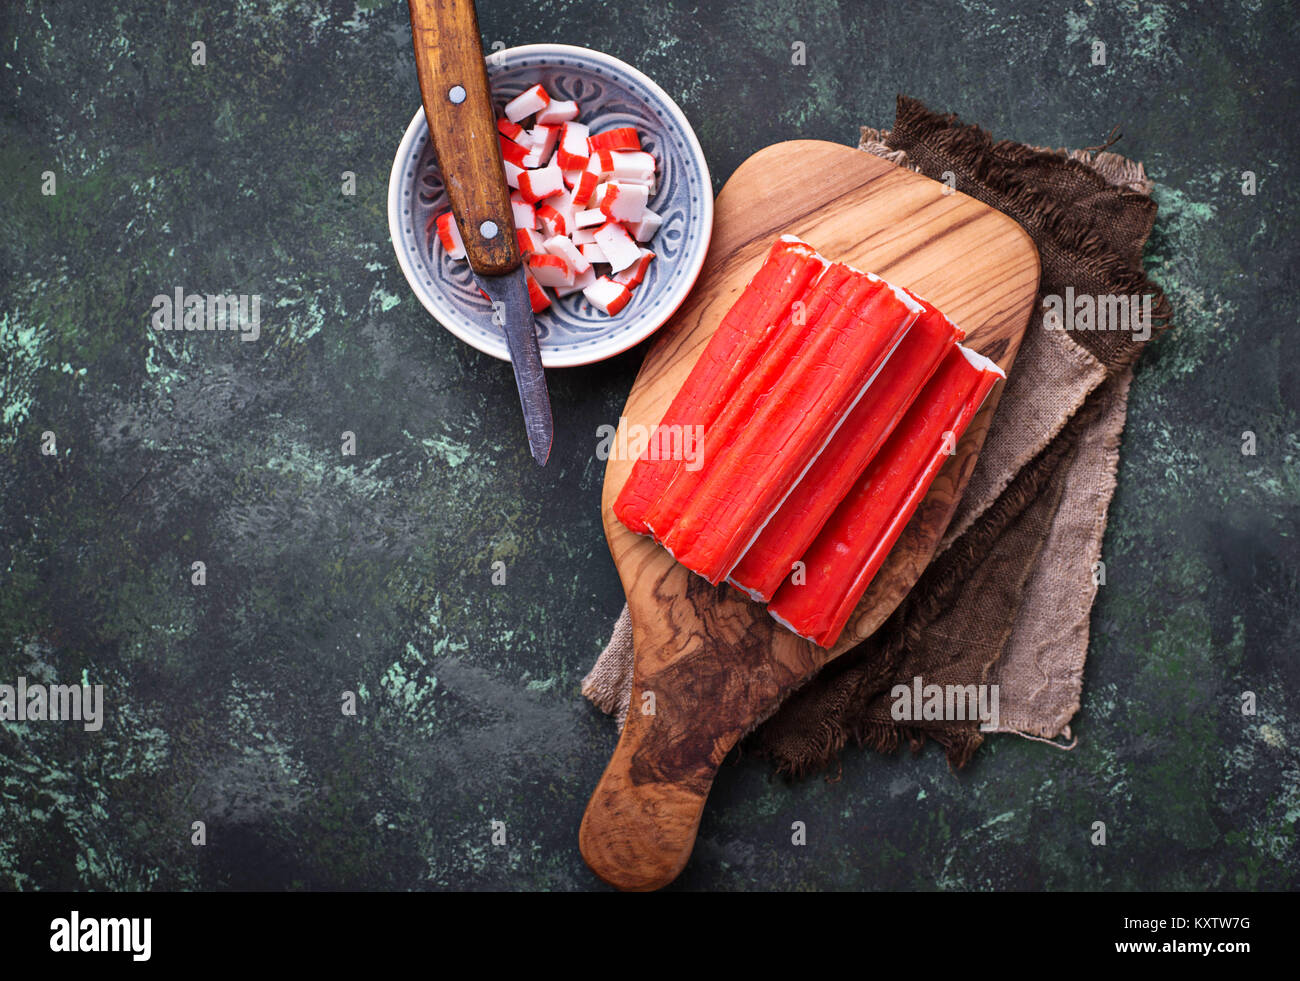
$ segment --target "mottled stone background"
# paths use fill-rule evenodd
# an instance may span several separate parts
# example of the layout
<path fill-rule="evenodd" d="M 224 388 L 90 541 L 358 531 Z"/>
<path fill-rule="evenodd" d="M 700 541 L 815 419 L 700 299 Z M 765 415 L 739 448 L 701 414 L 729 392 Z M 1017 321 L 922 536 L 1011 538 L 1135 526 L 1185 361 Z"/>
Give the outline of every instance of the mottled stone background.
<path fill-rule="evenodd" d="M 530 465 L 509 370 L 451 338 L 411 298 L 388 241 L 385 188 L 393 152 L 419 100 L 404 2 L 56 3 L 8 0 L 0 8 L 0 357 L 0 682 L 86 679 L 107 685 L 108 720 L 99 734 L 53 723 L 0 723 L 0 885 L 9 888 L 588 888 L 598 885 L 576 851 L 577 822 L 615 741 L 613 726 L 577 694 L 622 600 L 600 530 L 596 427 L 616 419 L 643 352 L 550 376 L 558 430 L 550 468 Z M 826 3 L 480 2 L 488 41 L 568 41 L 606 50 L 651 74 L 687 111 L 720 183 L 755 149 L 792 136 L 856 143 L 858 124 L 888 125 L 899 90 L 1035 145 L 1095 145 L 1120 123 L 1122 152 L 1146 162 L 1161 210 L 1147 262 L 1173 298 L 1179 328 L 1150 349 L 1136 380 L 1074 753 L 1000 736 L 958 777 L 933 748 L 916 758 L 847 751 L 840 780 L 784 784 L 754 759 L 723 768 L 681 888 L 1294 888 L 1299 882 L 1300 753 L 1297 361 L 1286 340 L 1297 324 L 1297 9 L 1290 3 Z M 150 298 L 176 288 L 263 295 L 261 339 L 153 332 Z M 490 820 L 507 822 L 508 847 L 489 845 Z M 343 690 L 359 693 L 359 716 L 340 714 Z M 191 821 L 207 821 L 208 845 L 190 845 Z M 1092 39 L 1107 42 L 1107 66 L 1090 65 Z M 189 584 L 192 561 L 207 562 L 207 586 Z M 794 820 L 807 822 L 807 847 L 789 844 Z M 340 455 L 342 431 L 357 433 L 357 456 Z M 1242 170 L 1258 174 L 1258 195 L 1240 193 Z M 505 587 L 488 585 L 494 560 L 509 568 Z M 1109 827 L 1105 848 L 1088 843 L 1095 820 Z M 792 42 L 807 43 L 807 66 L 791 66 Z M 1258 694 L 1258 715 L 1240 713 L 1244 690 Z M 357 195 L 341 195 L 341 172 L 356 172 Z M 57 433 L 57 456 L 39 453 L 44 431 Z M 207 66 L 190 64 L 194 40 L 206 43 Z M 42 172 L 56 173 L 57 195 L 41 195 Z M 1242 455 L 1243 431 L 1257 434 L 1257 455 Z"/>

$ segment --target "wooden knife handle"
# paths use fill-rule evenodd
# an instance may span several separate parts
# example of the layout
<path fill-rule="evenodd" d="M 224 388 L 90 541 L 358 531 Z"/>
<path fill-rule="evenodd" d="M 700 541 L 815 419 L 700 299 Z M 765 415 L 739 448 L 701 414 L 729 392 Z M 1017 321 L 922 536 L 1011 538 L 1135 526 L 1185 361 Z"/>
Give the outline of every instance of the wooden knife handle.
<path fill-rule="evenodd" d="M 502 275 L 517 268 L 521 260 L 501 155 L 474 0 L 408 0 L 418 75 L 425 113 L 438 164 L 472 269 L 480 275 Z"/>

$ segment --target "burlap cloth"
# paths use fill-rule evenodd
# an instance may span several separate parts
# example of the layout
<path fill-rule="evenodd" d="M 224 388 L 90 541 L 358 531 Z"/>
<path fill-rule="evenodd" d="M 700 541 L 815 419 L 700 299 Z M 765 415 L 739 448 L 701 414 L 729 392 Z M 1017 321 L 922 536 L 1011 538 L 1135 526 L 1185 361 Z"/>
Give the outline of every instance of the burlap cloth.
<path fill-rule="evenodd" d="M 903 602 L 874 636 L 825 667 L 746 738 L 746 749 L 769 757 L 784 774 L 803 775 L 827 766 L 850 739 L 888 753 L 905 739 L 918 750 L 928 736 L 944 746 L 952 766 L 963 767 L 985 738 L 976 721 L 897 722 L 891 717 L 889 690 L 920 675 L 926 684 L 998 684 L 1000 730 L 1073 748 L 1070 721 L 1079 707 L 1102 540 L 1115 481 L 1133 364 L 1144 345 L 1137 332 L 1047 330 L 1037 313 L 1032 319 L 967 490 L 933 561 Z M 1168 326 L 1168 301 L 1143 272 L 1141 255 L 1157 212 L 1143 166 L 1103 149 L 1050 150 L 992 138 L 984 132 L 900 95 L 893 130 L 862 129 L 860 148 L 941 181 L 951 171 L 958 189 L 1017 219 L 1038 246 L 1042 270 L 1039 296 L 1090 295 L 1152 295 L 1152 336 Z M 623 723 L 632 687 L 632 631 L 625 607 L 607 647 L 583 683 L 583 694 Z"/>

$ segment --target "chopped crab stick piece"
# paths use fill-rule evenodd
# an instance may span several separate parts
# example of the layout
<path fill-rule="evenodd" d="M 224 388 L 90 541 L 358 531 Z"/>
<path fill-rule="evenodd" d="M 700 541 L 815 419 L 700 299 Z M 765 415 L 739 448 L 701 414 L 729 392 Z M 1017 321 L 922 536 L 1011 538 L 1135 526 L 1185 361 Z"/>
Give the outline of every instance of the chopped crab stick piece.
<path fill-rule="evenodd" d="M 575 229 L 576 215 L 579 209 L 574 206 L 571 193 L 563 190 L 560 195 L 550 198 L 546 203 L 555 208 L 563 218 L 565 227 L 563 234 L 569 234 Z"/>
<path fill-rule="evenodd" d="M 546 125 L 559 125 L 576 119 L 580 111 L 578 102 L 570 100 L 565 101 L 557 100 L 550 100 L 546 106 L 538 112 L 536 123 Z"/>
<path fill-rule="evenodd" d="M 640 257 L 637 261 L 623 270 L 611 276 L 614 281 L 623 284 L 629 289 L 633 289 L 643 281 L 645 273 L 650 263 L 655 257 L 655 253 L 649 250 L 640 248 Z"/>
<path fill-rule="evenodd" d="M 652 435 L 649 444 L 636 462 L 613 507 L 621 523 L 640 535 L 648 532 L 644 514 L 671 483 L 681 462 L 664 447 L 662 434 L 684 431 L 681 427 L 700 425 L 707 431 L 739 383 L 767 347 L 781 315 L 803 294 L 812 280 L 824 270 L 824 264 L 809 246 L 794 239 L 780 239 L 773 245 L 763 263 L 724 316 Z"/>
<path fill-rule="evenodd" d="M 528 132 L 533 141 L 532 152 L 537 153 L 541 162 L 547 161 L 555 149 L 560 133 L 560 128 L 556 126 L 546 126 L 538 125 Z"/>
<path fill-rule="evenodd" d="M 530 230 L 536 228 L 536 212 L 533 205 L 524 200 L 520 194 L 516 191 L 510 194 L 510 198 L 514 223 L 517 229 L 526 229 Z"/>
<path fill-rule="evenodd" d="M 575 272 L 563 257 L 545 252 L 538 252 L 527 256 L 528 270 L 541 286 L 568 286 L 573 284 Z"/>
<path fill-rule="evenodd" d="M 619 272 L 636 262 L 640 256 L 640 248 L 622 225 L 612 221 L 608 221 L 595 231 L 596 243 L 607 258 L 614 272 Z"/>
<path fill-rule="evenodd" d="M 597 278 L 594 268 L 589 265 L 585 272 L 575 274 L 573 285 L 555 287 L 556 296 L 562 298 L 584 290 L 595 282 Z"/>
<path fill-rule="evenodd" d="M 619 127 L 589 137 L 589 144 L 591 152 L 606 151 L 641 150 L 641 144 L 636 129 L 632 127 Z"/>
<path fill-rule="evenodd" d="M 715 456 L 699 492 L 662 540 L 680 562 L 716 584 L 728 574 L 832 438 L 920 314 L 920 305 L 882 280 L 854 270 L 854 283 L 840 308 L 830 313 L 802 343 L 774 388 L 762 390 L 754 400 L 754 414 L 726 434 L 725 454 Z"/>
<path fill-rule="evenodd" d="M 612 152 L 612 176 L 616 179 L 636 179 L 649 181 L 654 179 L 656 164 L 653 156 L 643 151 L 633 152 Z"/>
<path fill-rule="evenodd" d="M 498 139 L 503 160 L 521 167 L 527 166 L 525 162 L 530 152 L 529 149 L 516 142 L 499 135 Z"/>
<path fill-rule="evenodd" d="M 583 256 L 591 263 L 608 263 L 608 259 L 600 249 L 601 248 L 593 242 L 580 244 L 579 248 Z M 612 278 L 624 285 L 630 285 L 619 278 L 625 274 L 620 273 Z"/>
<path fill-rule="evenodd" d="M 444 249 L 451 259 L 465 259 L 466 253 L 460 233 L 452 212 L 448 211 L 438 216 L 436 220 L 438 237 Z"/>
<path fill-rule="evenodd" d="M 564 124 L 557 155 L 557 161 L 562 169 L 586 169 L 589 160 L 588 135 L 588 127 L 583 124 L 571 121 Z"/>
<path fill-rule="evenodd" d="M 523 172 L 522 168 L 506 160 L 503 164 L 505 172 L 506 180 L 508 186 L 513 189 L 519 189 L 519 180 Z"/>
<path fill-rule="evenodd" d="M 549 96 L 543 87 L 539 84 L 531 87 L 506 104 L 504 108 L 504 114 L 509 121 L 515 123 L 545 108 L 550 102 Z"/>
<path fill-rule="evenodd" d="M 562 234 L 557 234 L 545 240 L 543 244 L 547 252 L 565 259 L 576 274 L 581 274 L 590 269 L 591 263 L 576 246 L 574 246 L 570 239 Z"/>
<path fill-rule="evenodd" d="M 590 202 L 599 183 L 597 175 L 589 171 L 583 171 L 573 189 L 573 198 L 575 205 L 586 207 Z"/>
<path fill-rule="evenodd" d="M 530 274 L 529 276 L 526 271 L 525 276 L 532 312 L 537 314 L 551 305 L 551 301 L 545 291 Z"/>
<path fill-rule="evenodd" d="M 519 176 L 518 187 L 523 199 L 531 205 L 564 191 L 562 173 L 558 166 L 551 165 L 544 168 L 523 171 Z"/>
<path fill-rule="evenodd" d="M 575 215 L 575 229 L 582 229 L 595 228 L 604 224 L 607 220 L 605 213 L 598 208 L 579 210 Z"/>
<path fill-rule="evenodd" d="M 870 387 L 846 418 L 843 424 L 730 573 L 727 580 L 757 600 L 768 601 L 820 530 L 887 438 L 949 350 L 957 343 L 963 333 L 938 311 L 928 307 L 917 319 Z"/>
<path fill-rule="evenodd" d="M 593 150 L 590 155 L 586 168 L 587 172 L 595 174 L 599 180 L 604 180 L 614 174 L 613 152 L 606 150 L 597 151 Z"/>
<path fill-rule="evenodd" d="M 525 255 L 533 253 L 546 251 L 541 241 L 533 230 L 527 229 L 516 229 L 516 235 L 520 250 Z"/>
<path fill-rule="evenodd" d="M 509 140 L 518 141 L 519 137 L 527 132 L 523 127 L 516 123 L 503 118 L 497 118 L 497 125 L 498 131 Z"/>
<path fill-rule="evenodd" d="M 642 219 L 648 199 L 648 192 L 645 187 L 637 185 L 626 185 L 611 181 L 600 203 L 600 209 L 610 220 L 638 224 Z"/>
<path fill-rule="evenodd" d="M 646 511 L 644 521 L 660 543 L 690 506 L 691 501 L 708 475 L 705 471 L 728 451 L 728 434 L 736 432 L 752 418 L 755 404 L 759 397 L 775 390 L 792 363 L 795 355 L 825 315 L 842 313 L 845 302 L 867 288 L 869 282 L 842 263 L 830 263 L 805 293 L 788 300 L 785 307 L 771 313 L 770 338 L 759 355 L 729 391 L 725 402 L 709 417 L 700 451 L 704 464 L 691 471 L 679 463 L 671 480 Z"/>
<path fill-rule="evenodd" d="M 591 198 L 591 205 L 599 207 L 604 201 L 605 197 L 615 185 L 625 188 L 640 187 L 646 190 L 647 200 L 654 190 L 650 182 L 630 178 L 608 181 L 597 184 Z"/>
<path fill-rule="evenodd" d="M 631 298 L 631 293 L 627 288 L 607 277 L 598 277 L 595 282 L 583 290 L 584 296 L 593 307 L 608 315 L 618 314 Z"/>
<path fill-rule="evenodd" d="M 639 243 L 648 242 L 657 234 L 663 223 L 663 219 L 658 213 L 647 207 L 643 211 L 641 220 L 628 226 L 628 230 Z"/>
<path fill-rule="evenodd" d="M 796 584 L 793 578 L 781 584 L 767 610 L 783 626 L 825 648 L 833 647 L 856 606 L 994 384 L 1005 375 L 992 361 L 955 344 L 907 413 L 804 554 L 805 578 Z"/>
<path fill-rule="evenodd" d="M 580 246 L 595 243 L 594 230 L 590 227 L 581 227 L 576 229 L 570 237 L 574 244 Z M 608 261 L 602 259 L 601 261 Z"/>
<path fill-rule="evenodd" d="M 520 126 L 517 133 L 513 136 L 507 137 L 513 142 L 522 147 L 526 152 L 534 149 L 538 144 L 538 140 L 534 135 L 534 131 Z"/>
<path fill-rule="evenodd" d="M 556 207 L 549 204 L 544 204 L 537 209 L 537 218 L 548 237 L 563 236 L 570 231 L 565 212 Z"/>

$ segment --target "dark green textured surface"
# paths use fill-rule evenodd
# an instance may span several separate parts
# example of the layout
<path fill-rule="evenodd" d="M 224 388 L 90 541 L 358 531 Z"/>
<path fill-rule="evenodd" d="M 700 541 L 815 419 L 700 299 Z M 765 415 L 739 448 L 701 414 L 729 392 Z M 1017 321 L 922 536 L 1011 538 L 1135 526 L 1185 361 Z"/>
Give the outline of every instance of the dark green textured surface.
<path fill-rule="evenodd" d="M 577 694 L 622 599 L 600 529 L 596 427 L 616 419 L 643 351 L 550 377 L 559 432 L 548 470 L 530 465 L 509 371 L 442 332 L 410 296 L 387 239 L 386 184 L 393 153 L 418 99 L 404 3 L 114 4 L 14 2 L 0 9 L 0 283 L 0 677 L 104 683 L 109 712 L 101 733 L 48 723 L 0 723 L 0 886 L 7 888 L 585 888 L 597 885 L 575 848 L 579 816 L 614 744 L 614 727 Z M 1173 300 L 1179 330 L 1150 349 L 1136 376 L 1074 753 L 1000 736 L 958 777 L 933 749 L 916 758 L 846 752 L 841 780 L 783 784 L 756 760 L 723 768 L 681 888 L 1275 888 L 1300 885 L 1300 734 L 1297 365 L 1290 345 L 1297 319 L 1296 8 L 1290 3 L 862 3 L 604 4 L 593 1 L 480 4 L 487 41 L 564 41 L 604 49 L 655 77 L 693 121 L 719 185 L 750 152 L 792 136 L 856 143 L 858 124 L 889 125 L 898 90 L 1018 140 L 1051 146 L 1097 144 L 1119 122 L 1122 152 L 1146 162 L 1161 211 L 1147 261 Z M 261 339 L 153 332 L 150 298 L 177 288 L 263 295 Z M 340 715 L 340 692 L 359 692 L 358 717 Z M 1088 63 L 1093 38 L 1107 42 L 1107 67 Z M 1240 194 L 1241 170 L 1258 173 L 1258 196 Z M 208 845 L 190 845 L 191 821 L 207 821 Z M 790 845 L 791 822 L 807 822 L 808 846 Z M 1258 693 L 1258 716 L 1239 713 L 1242 691 Z M 194 559 L 208 563 L 208 585 L 189 584 Z M 490 844 L 491 820 L 506 822 L 508 845 Z M 342 431 L 357 433 L 357 456 L 340 455 Z M 57 433 L 57 457 L 40 455 L 43 431 Z M 1106 847 L 1088 843 L 1096 820 L 1108 824 Z M 792 42 L 807 44 L 807 66 L 790 65 Z M 190 64 L 193 40 L 207 44 L 207 66 Z M 341 172 L 356 172 L 357 195 L 340 194 Z M 1243 430 L 1257 433 L 1257 455 L 1241 454 Z M 489 584 L 495 560 L 506 562 L 506 586 Z M 45 170 L 57 174 L 57 195 L 39 192 Z"/>

